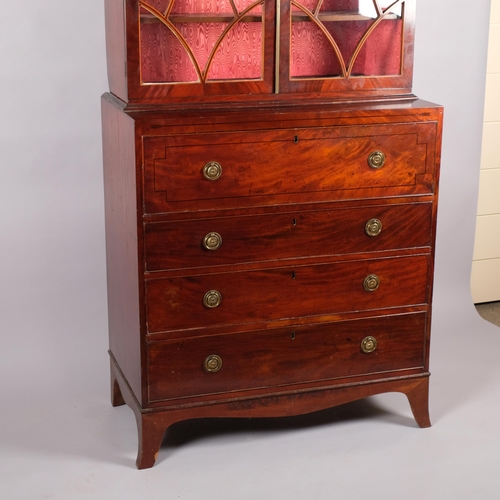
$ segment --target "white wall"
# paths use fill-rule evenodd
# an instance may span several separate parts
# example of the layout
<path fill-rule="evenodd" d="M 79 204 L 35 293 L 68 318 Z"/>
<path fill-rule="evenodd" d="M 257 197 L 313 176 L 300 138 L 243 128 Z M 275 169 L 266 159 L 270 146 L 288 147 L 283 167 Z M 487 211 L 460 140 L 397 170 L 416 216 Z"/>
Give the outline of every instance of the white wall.
<path fill-rule="evenodd" d="M 492 0 L 490 18 L 484 119 L 478 206 L 477 213 L 477 221 L 471 279 L 471 290 L 474 303 L 500 301 L 500 139 L 500 0 Z"/>
<path fill-rule="evenodd" d="M 461 320 L 473 321 L 475 317 L 470 292 L 470 274 L 472 262 L 481 150 L 489 13 L 490 4 L 488 0 L 475 1 L 473 8 L 468 0 L 446 0 L 438 2 L 431 0 L 418 0 L 417 5 L 417 26 L 414 83 L 414 92 L 419 96 L 442 104 L 445 108 L 437 245 L 434 312 L 435 329 L 449 331 L 451 323 L 456 323 L 458 328 L 465 328 L 465 324 L 460 325 Z"/>
<path fill-rule="evenodd" d="M 1 327 L 2 342 L 0 370 L 18 369 L 20 359 L 29 371 L 51 379 L 54 384 L 65 386 L 61 373 L 67 370 L 69 377 L 79 367 L 82 352 L 95 351 L 94 363 L 104 362 L 106 350 L 106 310 L 100 108 L 99 97 L 107 88 L 104 47 L 103 0 L 86 0 L 82 2 L 24 0 L 11 5 L 0 18 L 0 147 L 2 178 L 0 183 Z"/>

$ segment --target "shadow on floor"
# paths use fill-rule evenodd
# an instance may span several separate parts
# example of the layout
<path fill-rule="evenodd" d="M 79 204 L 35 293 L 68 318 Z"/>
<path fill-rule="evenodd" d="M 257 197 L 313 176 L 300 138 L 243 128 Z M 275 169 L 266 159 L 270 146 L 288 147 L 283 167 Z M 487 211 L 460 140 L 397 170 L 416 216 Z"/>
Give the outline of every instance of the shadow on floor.
<path fill-rule="evenodd" d="M 379 406 L 372 397 L 304 415 L 270 418 L 215 418 L 197 419 L 179 422 L 174 424 L 168 429 L 164 438 L 158 463 L 168 458 L 180 447 L 218 436 L 225 436 L 238 435 L 242 440 L 251 435 L 263 434 L 269 432 L 280 432 L 295 431 L 299 429 L 333 425 L 357 420 L 377 418 L 391 423 L 413 427 L 418 427 L 413 418 L 396 413 L 392 413 Z"/>

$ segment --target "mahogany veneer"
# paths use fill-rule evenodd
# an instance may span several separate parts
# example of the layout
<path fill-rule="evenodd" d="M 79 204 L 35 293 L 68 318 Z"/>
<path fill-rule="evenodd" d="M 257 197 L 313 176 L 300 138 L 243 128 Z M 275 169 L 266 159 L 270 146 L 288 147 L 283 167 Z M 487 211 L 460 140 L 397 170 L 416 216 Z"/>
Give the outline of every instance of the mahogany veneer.
<path fill-rule="evenodd" d="M 406 394 L 419 426 L 429 427 L 428 399 L 431 304 L 443 108 L 416 98 L 411 92 L 414 17 L 414 0 L 374 0 L 372 12 L 360 9 L 357 0 L 299 1 L 262 2 L 250 8 L 235 0 L 227 12 L 217 2 L 190 0 L 105 0 L 110 93 L 102 97 L 108 292 L 112 405 L 129 404 L 136 416 L 139 436 L 138 469 L 154 466 L 165 430 L 179 420 L 206 417 L 271 417 L 304 414 L 391 390 Z M 322 38 L 316 57 L 326 58 L 321 75 L 315 71 L 318 60 L 301 61 L 298 41 Z M 214 39 L 204 54 L 193 49 L 196 40 L 182 33 L 187 22 Z M 233 40 L 246 25 L 262 36 L 249 54 Z M 231 66 L 235 49 L 244 61 L 261 45 L 262 65 L 236 69 Z M 235 76 L 211 82 L 211 73 L 222 69 Z M 216 36 L 218 19 L 237 27 Z"/>

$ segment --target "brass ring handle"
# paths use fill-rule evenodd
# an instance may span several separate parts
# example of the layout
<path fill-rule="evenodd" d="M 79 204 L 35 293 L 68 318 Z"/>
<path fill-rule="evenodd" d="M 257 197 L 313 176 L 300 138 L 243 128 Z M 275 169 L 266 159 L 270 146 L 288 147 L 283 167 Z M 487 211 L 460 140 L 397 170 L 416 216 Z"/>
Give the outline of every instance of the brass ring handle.
<path fill-rule="evenodd" d="M 370 336 L 367 336 L 362 340 L 361 345 L 361 350 L 365 353 L 371 353 L 376 350 L 377 346 L 377 341 L 374 337 Z"/>
<path fill-rule="evenodd" d="M 205 360 L 203 365 L 205 370 L 210 373 L 214 373 L 219 371 L 222 367 L 222 360 L 220 356 L 214 354 L 209 356 L 208 356 Z"/>
<path fill-rule="evenodd" d="M 368 236 L 373 237 L 377 236 L 381 233 L 382 229 L 382 224 L 380 220 L 375 218 L 373 218 L 368 221 L 365 226 L 365 232 Z"/>
<path fill-rule="evenodd" d="M 203 241 L 203 245 L 205 249 L 212 251 L 214 251 L 220 248 L 222 244 L 222 238 L 220 234 L 216 232 L 210 232 L 204 237 Z"/>
<path fill-rule="evenodd" d="M 377 150 L 378 151 L 374 151 L 369 155 L 368 160 L 368 165 L 372 168 L 377 169 L 382 167 L 385 163 L 386 158 L 385 154 L 381 151 Z"/>
<path fill-rule="evenodd" d="M 222 299 L 222 295 L 216 290 L 210 290 L 204 295 L 203 302 L 206 307 L 212 309 L 218 307 L 220 304 Z"/>
<path fill-rule="evenodd" d="M 214 181 L 220 178 L 222 174 L 222 167 L 218 162 L 212 161 L 206 164 L 203 169 L 203 174 L 205 178 L 211 181 Z"/>
<path fill-rule="evenodd" d="M 368 276 L 367 276 L 364 281 L 364 288 L 367 292 L 371 292 L 376 291 L 380 284 L 380 279 L 377 275 L 373 274 L 372 274 Z"/>

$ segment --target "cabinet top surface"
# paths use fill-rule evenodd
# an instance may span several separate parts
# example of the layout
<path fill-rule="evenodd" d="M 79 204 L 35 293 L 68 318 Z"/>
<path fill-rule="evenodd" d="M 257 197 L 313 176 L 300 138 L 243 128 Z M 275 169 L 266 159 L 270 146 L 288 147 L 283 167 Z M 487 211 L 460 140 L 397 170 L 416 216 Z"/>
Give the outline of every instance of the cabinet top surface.
<path fill-rule="evenodd" d="M 404 100 L 391 100 L 367 102 L 363 101 L 345 102 L 322 98 L 287 101 L 282 100 L 257 102 L 247 101 L 226 103 L 226 102 L 207 103 L 199 102 L 165 103 L 153 105 L 142 103 L 126 103 L 111 93 L 105 93 L 102 98 L 136 119 L 143 117 L 148 119 L 162 119 L 169 118 L 182 121 L 194 119 L 198 120 L 209 120 L 226 119 L 237 122 L 287 120 L 297 118 L 305 120 L 328 118 L 334 119 L 372 117 L 380 119 L 383 115 L 389 121 L 397 120 L 397 116 L 419 116 L 420 120 L 424 119 L 435 120 L 437 116 L 442 114 L 443 110 L 441 105 L 415 97 Z"/>

